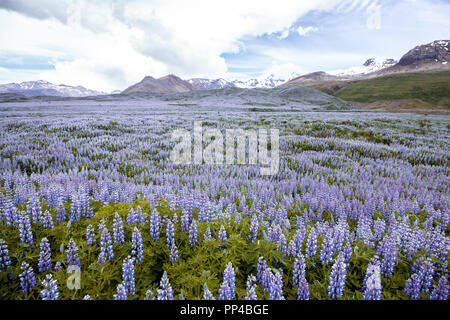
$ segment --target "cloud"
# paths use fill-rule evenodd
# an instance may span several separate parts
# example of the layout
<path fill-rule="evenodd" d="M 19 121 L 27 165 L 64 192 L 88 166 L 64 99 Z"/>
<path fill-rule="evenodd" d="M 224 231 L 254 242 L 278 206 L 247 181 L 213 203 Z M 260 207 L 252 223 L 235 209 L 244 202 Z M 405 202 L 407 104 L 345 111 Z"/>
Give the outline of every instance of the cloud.
<path fill-rule="evenodd" d="M 314 32 L 318 31 L 318 28 L 311 26 L 307 26 L 309 27 L 304 28 L 301 26 L 299 26 L 296 31 L 297 31 L 300 36 L 307 36 L 310 32 Z"/>

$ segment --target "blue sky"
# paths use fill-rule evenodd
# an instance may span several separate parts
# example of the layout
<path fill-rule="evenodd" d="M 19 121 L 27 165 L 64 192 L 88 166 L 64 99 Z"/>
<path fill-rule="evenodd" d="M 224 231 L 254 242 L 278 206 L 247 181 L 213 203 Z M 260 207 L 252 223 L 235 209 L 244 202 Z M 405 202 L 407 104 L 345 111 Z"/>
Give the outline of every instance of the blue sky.
<path fill-rule="evenodd" d="M 265 77 L 270 74 L 285 78 L 294 73 L 302 74 L 319 70 L 328 71 L 361 65 L 368 58 L 399 58 L 414 46 L 440 39 L 450 39 L 450 1 L 436 0 L 343 0 L 229 1 L 197 0 L 188 1 L 98 0 L 93 1 L 47 0 L 0 0 L 0 83 L 42 79 L 55 83 L 62 83 L 106 91 L 123 89 L 149 75 L 157 77 L 172 73 L 182 77 L 235 78 Z"/>

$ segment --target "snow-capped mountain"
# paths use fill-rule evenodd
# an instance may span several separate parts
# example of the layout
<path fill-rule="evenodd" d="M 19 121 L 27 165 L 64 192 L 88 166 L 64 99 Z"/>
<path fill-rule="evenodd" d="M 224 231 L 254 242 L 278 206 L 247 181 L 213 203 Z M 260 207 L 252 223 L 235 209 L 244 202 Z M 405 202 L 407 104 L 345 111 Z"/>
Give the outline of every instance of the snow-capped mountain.
<path fill-rule="evenodd" d="M 347 76 L 362 75 L 378 71 L 393 66 L 399 62 L 393 59 L 387 59 L 381 60 L 373 58 L 370 58 L 361 66 L 352 67 L 347 69 L 342 70 L 338 70 L 328 71 L 327 73 L 332 75 L 339 76 L 344 77 L 342 76 Z"/>
<path fill-rule="evenodd" d="M 254 78 L 246 80 L 234 80 L 230 82 L 234 84 L 234 86 L 241 88 L 273 88 L 287 81 L 288 80 L 280 78 L 274 77 L 276 76 L 272 74 L 265 78 Z"/>
<path fill-rule="evenodd" d="M 62 84 L 58 85 L 45 81 L 40 80 L 38 81 L 28 81 L 20 83 L 11 83 L 0 85 L 0 92 L 17 93 L 27 96 L 48 96 L 71 97 L 80 97 L 102 95 L 107 93 L 88 89 L 81 86 L 71 86 Z"/>
<path fill-rule="evenodd" d="M 194 90 L 203 90 L 220 89 L 230 87 L 234 87 L 236 86 L 232 83 L 221 78 L 217 79 L 196 78 L 192 78 L 192 79 L 185 80 L 188 82 L 193 86 Z"/>

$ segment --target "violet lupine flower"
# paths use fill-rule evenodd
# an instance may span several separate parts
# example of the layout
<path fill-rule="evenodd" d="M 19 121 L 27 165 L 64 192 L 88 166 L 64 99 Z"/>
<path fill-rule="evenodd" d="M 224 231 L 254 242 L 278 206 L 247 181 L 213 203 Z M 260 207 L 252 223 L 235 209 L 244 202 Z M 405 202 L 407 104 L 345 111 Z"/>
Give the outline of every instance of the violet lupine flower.
<path fill-rule="evenodd" d="M 62 222 L 66 220 L 66 211 L 62 201 L 59 201 L 56 211 L 56 221 L 58 222 Z"/>
<path fill-rule="evenodd" d="M 363 281 L 363 300 L 381 300 L 382 294 L 381 276 L 380 263 L 378 259 L 378 256 L 374 256 L 369 264 L 367 268 L 365 277 Z"/>
<path fill-rule="evenodd" d="M 19 276 L 20 282 L 20 286 L 22 290 L 22 293 L 25 294 L 32 291 L 33 289 L 36 285 L 36 280 L 34 272 L 32 268 L 28 263 L 24 262 L 22 262 L 21 268 L 22 272 Z"/>
<path fill-rule="evenodd" d="M 102 232 L 100 238 L 100 255 L 102 255 L 105 260 L 105 261 L 112 260 L 114 257 L 111 235 L 107 229 L 105 227 Z"/>
<path fill-rule="evenodd" d="M 40 247 L 40 252 L 38 264 L 38 272 L 41 273 L 52 270 L 51 257 L 51 252 L 50 243 L 49 243 L 47 238 L 45 237 L 41 240 Z"/>
<path fill-rule="evenodd" d="M 299 253 L 301 253 L 302 247 L 306 232 L 304 228 L 300 228 L 302 229 L 298 229 L 294 235 L 293 239 L 290 241 L 293 241 L 293 245 L 295 245 L 295 250 L 293 247 L 291 250 L 291 254 L 292 256 L 296 256 Z"/>
<path fill-rule="evenodd" d="M 135 276 L 134 278 L 135 268 L 134 263 L 135 259 L 130 256 L 129 256 L 123 260 L 122 273 L 122 278 L 123 282 L 122 282 L 126 292 L 132 295 L 135 295 Z"/>
<path fill-rule="evenodd" d="M 222 242 L 226 242 L 227 240 L 227 234 L 224 226 L 222 225 L 221 225 L 218 236 L 218 239 Z"/>
<path fill-rule="evenodd" d="M 267 285 L 264 280 L 265 280 L 264 274 L 267 267 L 267 263 L 265 259 L 263 257 L 259 257 L 257 265 L 257 279 L 259 282 L 263 287 L 267 287 L 268 283 Z"/>
<path fill-rule="evenodd" d="M 43 214 L 42 223 L 42 227 L 45 228 L 53 228 L 54 226 L 54 224 L 52 216 L 48 210 L 46 210 Z"/>
<path fill-rule="evenodd" d="M 192 248 L 198 244 L 198 223 L 196 220 L 192 220 L 191 224 L 189 228 L 189 243 Z"/>
<path fill-rule="evenodd" d="M 133 208 L 132 207 L 127 215 L 126 220 L 127 224 L 132 225 L 136 224 L 137 222 L 137 218 L 135 212 Z"/>
<path fill-rule="evenodd" d="M 282 272 L 280 271 L 273 273 L 267 267 L 266 272 L 270 273 L 269 288 L 269 300 L 283 300 L 283 290 L 282 292 L 283 287 Z"/>
<path fill-rule="evenodd" d="M 204 289 L 203 300 L 215 300 L 214 296 L 213 295 L 210 291 L 205 281 L 204 285 Z"/>
<path fill-rule="evenodd" d="M 235 289 L 236 291 L 235 282 L 235 272 L 231 262 L 228 262 L 224 271 L 223 280 L 223 282 L 219 290 L 219 300 L 231 300 L 235 298 Z"/>
<path fill-rule="evenodd" d="M 430 258 L 426 259 L 422 258 L 418 261 L 414 262 L 412 266 L 411 272 L 416 273 L 419 277 L 422 284 L 421 287 L 421 292 L 423 292 L 429 294 L 431 289 L 435 271 L 434 270 L 433 262 L 432 262 Z"/>
<path fill-rule="evenodd" d="M 145 222 L 146 216 L 147 215 L 143 213 L 141 208 L 139 205 L 136 210 L 135 215 L 136 223 L 144 224 Z"/>
<path fill-rule="evenodd" d="M 306 248 L 306 255 L 307 257 L 312 259 L 316 256 L 317 248 L 317 232 L 315 228 L 313 227 L 310 231 L 310 232 L 307 239 Z"/>
<path fill-rule="evenodd" d="M 448 274 L 444 273 L 439 279 L 437 284 L 434 286 L 429 298 L 431 300 L 448 300 L 449 290 L 448 278 Z"/>
<path fill-rule="evenodd" d="M 322 243 L 322 247 L 320 251 L 320 261 L 321 261 L 323 265 L 327 265 L 332 262 L 333 258 L 334 248 L 335 240 L 334 242 L 333 230 L 330 229 L 325 237 L 323 242 Z"/>
<path fill-rule="evenodd" d="M 127 291 L 122 283 L 117 286 L 117 294 L 114 294 L 113 296 L 114 300 L 127 300 Z"/>
<path fill-rule="evenodd" d="M 211 239 L 212 236 L 211 233 L 209 225 L 205 230 L 204 235 L 204 242 L 206 242 Z"/>
<path fill-rule="evenodd" d="M 30 217 L 31 215 L 32 223 L 37 224 L 40 222 L 41 214 L 41 207 L 38 196 L 36 195 L 34 195 L 29 201 L 27 207 L 27 213 Z"/>
<path fill-rule="evenodd" d="M 47 280 L 42 280 L 42 284 L 45 288 L 40 293 L 43 300 L 58 300 L 59 294 L 57 284 L 57 280 L 52 279 L 52 274 L 48 273 L 50 274 L 45 275 Z"/>
<path fill-rule="evenodd" d="M 89 225 L 86 230 L 86 236 L 85 234 L 86 241 L 88 246 L 94 246 L 96 242 L 94 238 L 95 238 L 95 233 L 94 229 L 92 225 Z"/>
<path fill-rule="evenodd" d="M 31 246 L 33 245 L 33 236 L 31 228 L 30 219 L 28 214 L 22 211 L 19 215 L 19 221 L 18 226 L 21 243 Z"/>
<path fill-rule="evenodd" d="M 83 298 L 83 300 L 91 300 L 93 299 L 89 296 L 91 295 L 85 295 Z"/>
<path fill-rule="evenodd" d="M 170 251 L 170 258 L 173 263 L 175 263 L 178 259 L 178 250 L 176 245 L 175 242 L 172 242 L 172 243 Z"/>
<path fill-rule="evenodd" d="M 171 248 L 173 243 L 175 242 L 175 230 L 174 225 L 171 220 L 167 219 L 166 220 L 166 244 L 167 248 Z"/>
<path fill-rule="evenodd" d="M 114 244 L 121 244 L 125 243 L 125 239 L 123 222 L 122 219 L 116 211 L 115 216 L 115 217 L 113 221 L 113 240 Z"/>
<path fill-rule="evenodd" d="M 331 273 L 329 277 L 328 296 L 334 299 L 338 297 L 342 297 L 344 290 L 346 278 L 347 269 L 347 265 L 345 261 L 342 253 L 339 254 L 334 263 L 332 267 Z"/>
<path fill-rule="evenodd" d="M 146 292 L 144 299 L 145 300 L 152 300 L 153 293 L 152 290 L 148 289 Z"/>
<path fill-rule="evenodd" d="M 283 232 L 279 237 L 278 244 L 279 251 L 283 253 L 283 256 L 286 256 L 288 252 L 287 249 L 287 243 L 286 238 Z"/>
<path fill-rule="evenodd" d="M 72 197 L 71 208 L 70 214 L 70 218 L 69 218 L 72 223 L 75 222 L 80 221 L 82 212 L 81 204 L 79 198 L 80 197 L 76 195 Z"/>
<path fill-rule="evenodd" d="M 68 245 L 67 249 L 66 253 L 67 251 L 66 259 L 67 257 L 67 266 L 73 265 L 77 265 L 81 270 L 81 264 L 80 259 L 78 253 L 78 249 L 73 239 L 71 238 Z"/>
<path fill-rule="evenodd" d="M 166 271 L 164 271 L 160 284 L 160 289 L 157 290 L 158 293 L 156 299 L 159 300 L 174 300 L 172 287 L 171 287 L 168 276 Z"/>
<path fill-rule="evenodd" d="M 150 236 L 153 241 L 157 242 L 159 241 L 160 233 L 160 229 L 161 219 L 157 210 L 154 210 L 151 216 L 150 217 Z"/>
<path fill-rule="evenodd" d="M 416 300 L 420 299 L 420 293 L 422 285 L 422 282 L 419 276 L 415 273 L 414 273 L 406 280 L 405 285 L 404 291 L 412 300 Z"/>
<path fill-rule="evenodd" d="M 256 277 L 252 275 L 250 275 L 247 280 L 246 287 L 246 295 L 245 300 L 257 300 L 256 287 Z"/>
<path fill-rule="evenodd" d="M 0 271 L 5 271 L 9 268 L 11 264 L 11 260 L 10 260 L 8 247 L 4 240 L 2 239 L 0 239 Z"/>
<path fill-rule="evenodd" d="M 190 217 L 188 213 L 184 211 L 183 212 L 181 216 L 180 229 L 180 230 L 184 232 L 188 231 L 188 230 L 190 226 Z M 200 210 L 199 214 L 200 216 L 200 212 L 203 210 Z M 200 220 L 200 217 L 199 218 Z"/>
<path fill-rule="evenodd" d="M 306 269 L 304 256 L 300 253 L 299 253 L 297 257 L 295 258 L 293 270 L 293 285 L 295 285 L 299 286 L 300 282 L 303 277 L 305 277 L 305 269 Z"/>
<path fill-rule="evenodd" d="M 377 252 L 382 258 L 380 267 L 383 277 L 389 278 L 393 274 L 394 268 L 397 262 L 397 250 L 394 237 L 395 235 L 385 236 L 382 241 L 377 248 Z"/>
<path fill-rule="evenodd" d="M 131 256 L 137 257 L 136 258 L 137 263 L 142 262 L 143 260 L 143 241 L 142 236 L 137 227 L 135 227 L 132 236 Z"/>
<path fill-rule="evenodd" d="M 309 289 L 309 285 L 304 275 L 299 281 L 297 292 L 297 300 L 309 300 L 310 293 Z"/>
<path fill-rule="evenodd" d="M 106 230 L 107 228 L 106 223 L 104 218 L 102 218 L 99 223 L 97 227 L 98 231 L 98 234 L 101 234 L 105 228 Z"/>
<path fill-rule="evenodd" d="M 258 216 L 255 214 L 253 214 L 251 219 L 250 230 L 250 235 L 249 237 L 251 242 L 252 242 L 256 241 L 258 234 L 259 229 L 259 225 Z"/>
<path fill-rule="evenodd" d="M 59 271 L 62 267 L 62 263 L 59 261 L 57 261 L 55 265 L 55 271 Z"/>

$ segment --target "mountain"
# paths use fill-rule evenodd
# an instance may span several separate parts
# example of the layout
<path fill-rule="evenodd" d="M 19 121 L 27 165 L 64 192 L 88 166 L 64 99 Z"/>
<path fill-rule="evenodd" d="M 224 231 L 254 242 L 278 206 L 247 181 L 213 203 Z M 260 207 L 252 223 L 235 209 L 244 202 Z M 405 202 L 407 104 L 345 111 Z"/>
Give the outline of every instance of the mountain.
<path fill-rule="evenodd" d="M 122 92 L 123 94 L 140 93 L 156 93 L 160 94 L 162 93 L 181 92 L 185 92 L 190 91 L 195 89 L 192 84 L 174 75 L 171 74 L 166 76 L 156 79 L 150 76 L 146 76 L 143 80 L 129 87 Z"/>
<path fill-rule="evenodd" d="M 193 78 L 186 80 L 193 86 L 193 90 L 205 90 L 220 89 L 229 87 L 233 87 L 236 86 L 232 83 L 228 81 L 221 78 L 217 79 L 212 79 L 214 80 L 203 78 Z"/>
<path fill-rule="evenodd" d="M 235 87 L 244 88 L 273 88 L 282 84 L 287 81 L 284 79 L 274 77 L 276 76 L 272 74 L 265 78 L 254 78 L 246 80 L 234 80 L 231 82 Z"/>
<path fill-rule="evenodd" d="M 13 93 L 20 94 L 27 97 L 38 96 L 47 96 L 70 97 L 81 97 L 101 95 L 107 94 L 106 93 L 98 91 L 87 89 L 81 86 L 71 86 L 62 84 L 58 85 L 45 81 L 40 80 L 38 81 L 30 81 L 19 83 L 11 83 L 0 85 L 0 93 Z"/>
<path fill-rule="evenodd" d="M 300 76 L 281 85 L 280 87 L 286 87 L 298 85 L 303 85 L 315 88 L 327 93 L 332 94 L 355 82 L 396 74 L 424 72 L 437 72 L 450 70 L 450 64 L 447 63 L 450 61 L 450 47 L 449 49 L 450 40 L 437 40 L 427 44 L 417 46 L 403 55 L 398 62 L 392 59 L 388 59 L 379 61 L 373 58 L 368 60 L 360 67 L 351 68 L 346 70 L 334 71 L 328 73 L 321 71 Z"/>
<path fill-rule="evenodd" d="M 363 75 L 382 70 L 387 68 L 393 66 L 399 62 L 393 59 L 389 59 L 379 60 L 374 58 L 370 58 L 361 66 L 353 67 L 343 70 L 339 70 L 329 71 L 328 73 L 335 76 L 342 76 L 340 77 L 359 75 Z"/>

